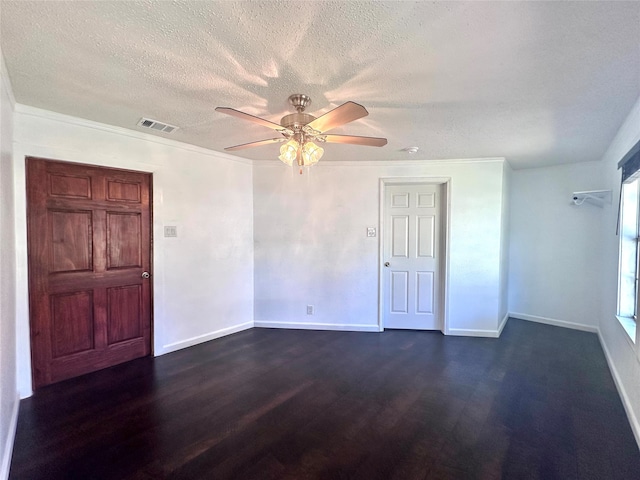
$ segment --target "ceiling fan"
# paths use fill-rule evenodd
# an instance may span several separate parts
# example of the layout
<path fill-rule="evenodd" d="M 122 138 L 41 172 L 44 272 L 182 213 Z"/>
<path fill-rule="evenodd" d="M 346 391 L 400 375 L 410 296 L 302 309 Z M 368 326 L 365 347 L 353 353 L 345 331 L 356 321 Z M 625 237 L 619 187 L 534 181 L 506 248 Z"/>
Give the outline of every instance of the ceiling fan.
<path fill-rule="evenodd" d="M 343 104 L 317 118 L 303 111 L 311 102 L 311 98 L 303 94 L 293 94 L 288 99 L 289 103 L 295 108 L 297 112 L 283 116 L 279 124 L 227 107 L 216 107 L 216 111 L 262 125 L 280 133 L 280 137 L 242 144 L 225 148 L 227 152 L 287 141 L 280 149 L 280 160 L 291 166 L 295 160 L 298 166 L 309 166 L 317 163 L 324 153 L 323 149 L 313 142 L 327 142 L 381 147 L 387 144 L 386 138 L 330 134 L 324 133 L 330 130 L 368 115 L 368 111 L 361 105 L 350 101 Z"/>

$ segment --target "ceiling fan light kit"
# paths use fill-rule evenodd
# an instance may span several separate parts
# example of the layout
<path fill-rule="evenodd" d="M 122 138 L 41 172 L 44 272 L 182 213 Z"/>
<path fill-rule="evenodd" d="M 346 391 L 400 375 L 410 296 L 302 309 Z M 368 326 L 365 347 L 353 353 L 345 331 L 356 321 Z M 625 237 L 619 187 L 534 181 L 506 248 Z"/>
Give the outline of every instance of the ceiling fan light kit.
<path fill-rule="evenodd" d="M 317 118 L 303 111 L 311 102 L 311 98 L 304 94 L 293 94 L 288 99 L 290 104 L 296 109 L 296 113 L 289 114 L 282 117 L 279 124 L 227 107 L 217 107 L 215 111 L 256 123 L 279 132 L 283 136 L 224 148 L 228 151 L 232 151 L 286 141 L 281 147 L 279 159 L 284 163 L 291 166 L 295 160 L 302 174 L 302 166 L 310 166 L 318 163 L 325 150 L 313 142 L 341 143 L 382 147 L 387 144 L 386 138 L 326 134 L 327 131 L 368 115 L 367 111 L 363 106 L 353 102 L 347 102 Z"/>
<path fill-rule="evenodd" d="M 307 141 L 302 145 L 293 138 L 283 145 L 280 149 L 281 154 L 278 158 L 290 167 L 295 159 L 299 166 L 310 166 L 315 164 L 319 161 L 325 150 L 310 141 Z"/>

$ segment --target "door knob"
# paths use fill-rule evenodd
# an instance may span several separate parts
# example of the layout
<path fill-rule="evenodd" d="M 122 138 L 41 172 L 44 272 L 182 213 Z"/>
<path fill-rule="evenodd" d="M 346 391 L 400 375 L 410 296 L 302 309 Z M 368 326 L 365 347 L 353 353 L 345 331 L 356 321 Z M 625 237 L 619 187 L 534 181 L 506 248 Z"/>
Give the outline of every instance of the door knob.
<path fill-rule="evenodd" d="M 390 263 L 389 262 L 385 262 L 384 265 L 385 267 L 389 267 L 390 265 Z"/>
<path fill-rule="evenodd" d="M 145 272 L 147 271 L 143 272 L 141 276 L 142 276 L 143 279 L 147 279 L 151 277 L 150 276 L 149 272 Z"/>

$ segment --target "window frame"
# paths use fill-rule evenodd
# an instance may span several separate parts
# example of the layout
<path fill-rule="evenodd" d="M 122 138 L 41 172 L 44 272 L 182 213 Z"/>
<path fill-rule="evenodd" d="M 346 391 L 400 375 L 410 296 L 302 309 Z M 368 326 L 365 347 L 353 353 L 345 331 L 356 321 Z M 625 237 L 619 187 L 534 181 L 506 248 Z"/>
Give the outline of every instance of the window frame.
<path fill-rule="evenodd" d="M 618 251 L 618 275 L 616 316 L 620 324 L 626 332 L 631 345 L 635 346 L 637 325 L 640 314 L 640 141 L 638 141 L 618 163 L 618 168 L 622 170 L 618 219 L 619 246 Z M 631 288 L 629 279 L 633 277 L 633 284 Z"/>
<path fill-rule="evenodd" d="M 619 241 L 617 309 L 617 316 L 631 319 L 636 323 L 639 309 L 638 303 L 640 283 L 639 279 L 640 271 L 640 179 L 635 179 L 630 182 L 622 184 L 621 191 Z M 633 288 L 629 288 L 628 280 L 632 276 L 634 280 Z M 633 248 L 633 254 L 629 251 Z"/>

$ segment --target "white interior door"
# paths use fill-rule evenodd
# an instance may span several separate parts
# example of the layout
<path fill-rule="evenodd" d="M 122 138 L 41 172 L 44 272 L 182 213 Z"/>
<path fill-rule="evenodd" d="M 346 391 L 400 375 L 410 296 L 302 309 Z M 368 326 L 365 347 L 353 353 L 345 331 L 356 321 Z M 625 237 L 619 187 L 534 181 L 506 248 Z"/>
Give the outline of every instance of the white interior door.
<path fill-rule="evenodd" d="M 406 185 L 387 185 L 385 189 L 382 279 L 382 290 L 383 328 L 431 330 L 441 329 L 440 272 L 442 242 L 441 238 L 442 202 L 442 185 L 430 184 L 410 184 Z"/>

